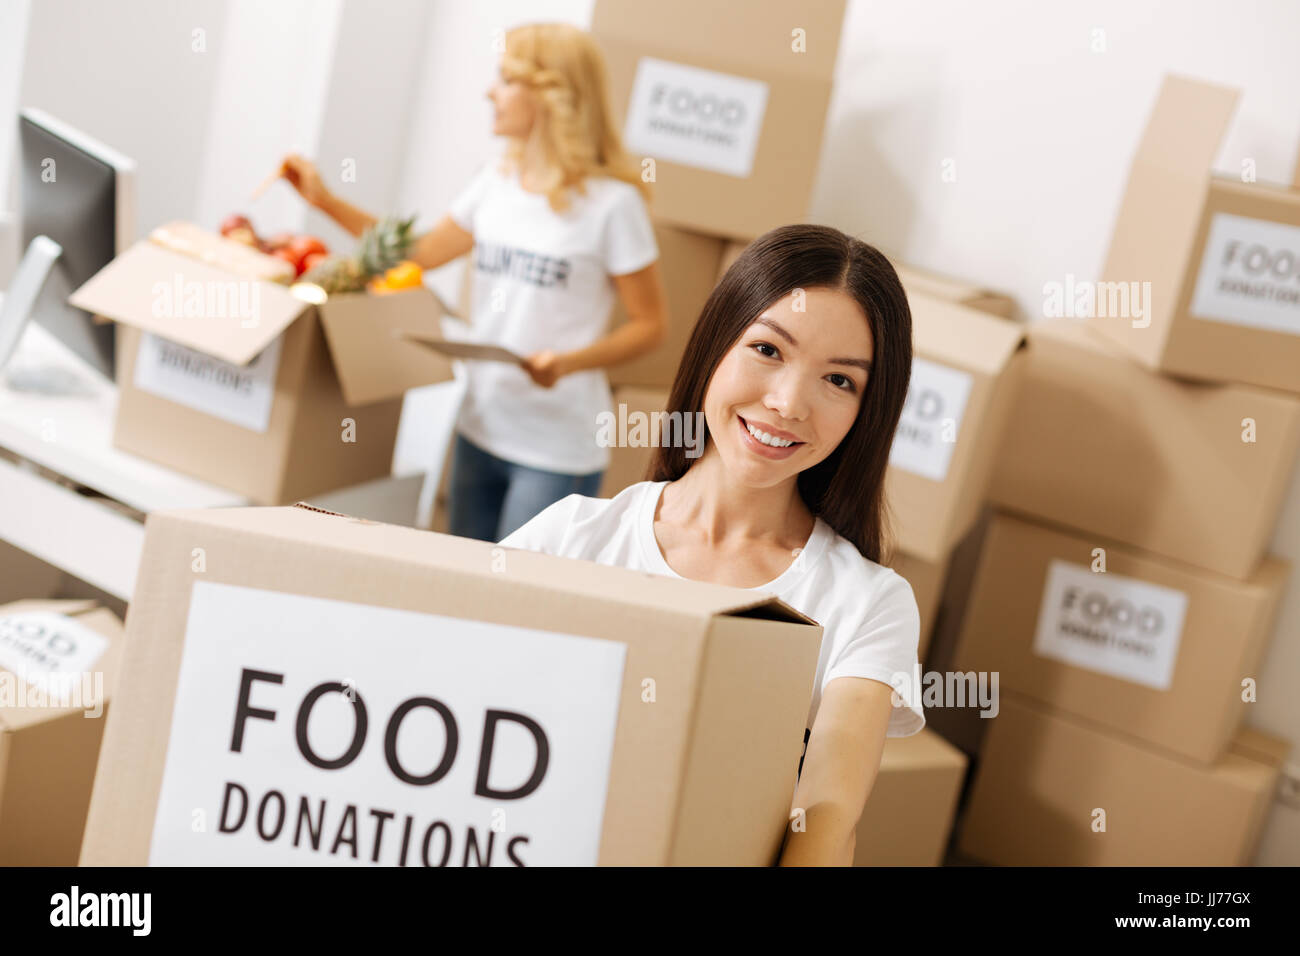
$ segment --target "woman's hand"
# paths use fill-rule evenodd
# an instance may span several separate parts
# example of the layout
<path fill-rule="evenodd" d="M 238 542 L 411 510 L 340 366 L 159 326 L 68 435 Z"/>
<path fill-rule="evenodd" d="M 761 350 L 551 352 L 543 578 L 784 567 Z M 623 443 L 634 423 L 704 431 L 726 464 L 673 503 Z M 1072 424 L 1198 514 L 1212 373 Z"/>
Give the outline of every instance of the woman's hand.
<path fill-rule="evenodd" d="M 308 203 L 314 206 L 321 206 L 329 194 L 315 165 L 308 159 L 297 154 L 289 154 L 281 161 L 280 173 Z"/>
<path fill-rule="evenodd" d="M 524 360 L 523 366 L 535 383 L 546 388 L 552 387 L 559 379 L 573 371 L 569 364 L 567 355 L 549 350 L 545 350 L 529 356 Z"/>

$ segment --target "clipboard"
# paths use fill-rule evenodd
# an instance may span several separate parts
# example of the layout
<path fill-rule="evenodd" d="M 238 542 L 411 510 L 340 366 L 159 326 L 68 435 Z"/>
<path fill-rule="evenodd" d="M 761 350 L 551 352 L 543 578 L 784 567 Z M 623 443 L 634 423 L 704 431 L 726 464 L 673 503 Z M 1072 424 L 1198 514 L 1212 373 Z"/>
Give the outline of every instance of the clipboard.
<path fill-rule="evenodd" d="M 396 331 L 399 337 L 419 344 L 452 358 L 486 361 L 500 361 L 522 366 L 524 362 L 524 358 L 506 348 L 487 343 L 453 340 L 433 335 L 406 331 Z"/>

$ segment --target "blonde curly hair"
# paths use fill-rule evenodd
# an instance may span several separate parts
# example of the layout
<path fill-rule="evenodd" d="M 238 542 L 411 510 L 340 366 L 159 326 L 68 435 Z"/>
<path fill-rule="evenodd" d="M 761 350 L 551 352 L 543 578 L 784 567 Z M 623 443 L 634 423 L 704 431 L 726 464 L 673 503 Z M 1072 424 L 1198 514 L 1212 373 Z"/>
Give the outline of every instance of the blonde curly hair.
<path fill-rule="evenodd" d="M 546 23 L 519 26 L 506 32 L 500 72 L 507 81 L 522 81 L 536 93 L 541 105 L 532 136 L 538 136 L 550 169 L 543 190 L 553 211 L 562 212 L 569 206 L 568 189 L 585 195 L 584 180 L 591 175 L 605 175 L 635 185 L 648 203 L 651 190 L 626 152 L 609 110 L 605 64 L 599 49 L 589 34 L 568 24 Z M 514 139 L 504 155 L 504 171 L 519 170 L 525 143 Z"/>

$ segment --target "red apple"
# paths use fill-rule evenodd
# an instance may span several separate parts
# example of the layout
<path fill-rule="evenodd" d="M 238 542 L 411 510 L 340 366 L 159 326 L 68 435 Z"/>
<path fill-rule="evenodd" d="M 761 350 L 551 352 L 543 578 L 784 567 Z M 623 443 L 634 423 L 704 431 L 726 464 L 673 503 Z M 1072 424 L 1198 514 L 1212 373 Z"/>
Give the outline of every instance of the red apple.
<path fill-rule="evenodd" d="M 328 250 L 324 243 L 312 236 L 298 235 L 289 243 L 289 247 L 301 260 L 312 254 L 327 254 Z"/>

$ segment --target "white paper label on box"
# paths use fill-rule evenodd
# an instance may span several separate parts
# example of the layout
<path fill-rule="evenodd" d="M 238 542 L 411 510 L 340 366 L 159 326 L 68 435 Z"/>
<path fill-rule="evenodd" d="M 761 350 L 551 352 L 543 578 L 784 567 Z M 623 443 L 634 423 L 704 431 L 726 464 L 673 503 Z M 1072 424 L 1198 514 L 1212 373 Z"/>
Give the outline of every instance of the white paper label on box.
<path fill-rule="evenodd" d="M 891 448 L 889 465 L 941 483 L 946 477 L 973 382 L 971 374 L 915 356 L 913 363 L 908 393 Z"/>
<path fill-rule="evenodd" d="M 192 593 L 150 856 L 153 865 L 592 865 L 597 861 L 626 650 L 620 642 L 209 582 L 196 582 Z"/>
<path fill-rule="evenodd" d="M 1217 212 L 1212 218 L 1189 313 L 1197 318 L 1285 333 L 1300 335 L 1300 227 Z"/>
<path fill-rule="evenodd" d="M 1033 648 L 1040 655 L 1159 690 L 1170 689 L 1188 601 L 1184 592 L 1109 572 L 1092 572 L 1088 567 L 1053 559 L 1049 565 Z"/>
<path fill-rule="evenodd" d="M 269 426 L 282 340 L 280 335 L 245 366 L 236 365 L 149 333 L 144 333 L 141 337 L 135 365 L 134 384 L 136 388 L 250 430 L 265 433 Z"/>
<path fill-rule="evenodd" d="M 90 672 L 109 645 L 105 636 L 67 616 L 50 612 L 24 612 L 0 617 L 0 667 L 30 682 L 46 684 L 54 691 L 60 681 L 75 682 Z"/>
<path fill-rule="evenodd" d="M 768 99 L 768 84 L 762 81 L 644 56 L 638 62 L 624 130 L 625 144 L 629 152 L 743 178 L 750 176 Z"/>

